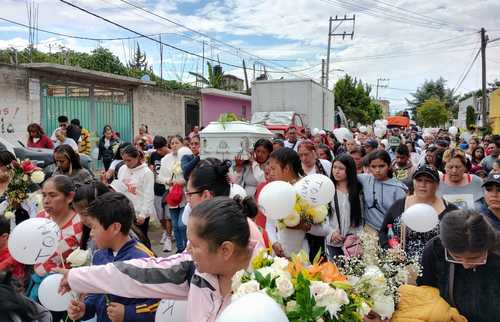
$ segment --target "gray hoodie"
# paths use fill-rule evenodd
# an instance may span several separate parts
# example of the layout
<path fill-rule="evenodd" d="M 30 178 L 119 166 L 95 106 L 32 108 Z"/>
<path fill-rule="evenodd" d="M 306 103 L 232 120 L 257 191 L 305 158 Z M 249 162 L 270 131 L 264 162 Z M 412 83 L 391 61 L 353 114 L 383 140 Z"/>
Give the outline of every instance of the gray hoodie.
<path fill-rule="evenodd" d="M 361 174 L 357 176 L 363 188 L 364 221 L 371 227 L 378 231 L 380 230 L 383 221 L 388 210 L 396 200 L 405 197 L 408 189 L 404 184 L 394 178 L 390 178 L 385 181 L 379 181 L 369 174 Z"/>

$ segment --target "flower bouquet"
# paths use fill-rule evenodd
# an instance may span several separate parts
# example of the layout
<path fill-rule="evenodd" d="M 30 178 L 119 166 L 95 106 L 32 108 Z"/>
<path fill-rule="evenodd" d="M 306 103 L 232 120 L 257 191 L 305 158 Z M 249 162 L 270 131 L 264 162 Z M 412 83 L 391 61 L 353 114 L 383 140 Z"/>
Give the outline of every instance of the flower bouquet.
<path fill-rule="evenodd" d="M 308 202 L 297 194 L 293 213 L 283 219 L 277 221 L 277 224 L 279 240 L 284 250 L 287 255 L 297 254 L 302 250 L 307 248 L 303 244 L 306 232 L 304 230 L 296 229 L 289 229 L 290 227 L 294 227 L 302 223 L 310 225 L 317 224 L 321 224 L 325 222 L 328 216 L 328 210 L 326 205 L 313 206 Z"/>
<path fill-rule="evenodd" d="M 22 206 L 20 205 L 29 198 L 29 186 L 32 184 L 39 184 L 43 182 L 45 178 L 43 171 L 39 168 L 30 160 L 27 159 L 23 161 L 16 160 L 9 165 L 7 167 L 10 172 L 11 179 L 5 192 L 6 198 L 9 205 L 3 215 L 8 219 L 15 217 L 15 210 Z"/>
<path fill-rule="evenodd" d="M 392 315 L 399 300 L 399 294 L 398 290 L 401 285 L 407 284 L 412 275 L 418 276 L 421 272 L 421 267 L 416 258 L 408 258 L 402 249 L 398 248 L 394 249 L 383 249 L 379 247 L 377 237 L 366 233 L 360 236 L 364 254 L 360 257 L 335 256 L 335 260 L 341 273 L 349 276 L 349 281 L 356 293 L 373 303 L 372 311 L 380 315 L 382 319 L 390 318 Z"/>
<path fill-rule="evenodd" d="M 309 264 L 306 253 L 302 252 L 294 257 L 291 261 L 284 258 L 270 256 L 264 249 L 252 262 L 252 271 L 242 270 L 236 273 L 232 280 L 233 300 L 250 293 L 262 292 L 268 295 L 280 305 L 290 321 L 316 322 L 321 321 L 363 321 L 363 317 L 371 311 L 370 301 L 357 293 L 356 289 L 348 283 L 348 276 L 342 274 L 334 264 L 329 262 L 319 263 L 316 258 L 313 265 Z"/>

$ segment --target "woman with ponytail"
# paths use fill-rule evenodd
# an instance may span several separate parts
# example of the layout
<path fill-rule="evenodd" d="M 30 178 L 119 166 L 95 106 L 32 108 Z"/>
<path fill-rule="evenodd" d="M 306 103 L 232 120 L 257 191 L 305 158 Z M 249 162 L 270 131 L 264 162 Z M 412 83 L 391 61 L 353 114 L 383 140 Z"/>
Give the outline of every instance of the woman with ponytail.
<path fill-rule="evenodd" d="M 60 287 L 64 291 L 73 290 L 79 293 L 109 293 L 120 296 L 135 298 L 154 298 L 171 299 L 187 301 L 187 322 L 205 321 L 214 322 L 226 306 L 230 304 L 232 295 L 231 289 L 232 279 L 237 272 L 248 267 L 261 248 L 259 242 L 253 238 L 248 220 L 256 215 L 257 207 L 252 198 L 234 200 L 227 197 L 215 197 L 212 187 L 201 187 L 190 182 L 197 172 L 192 172 L 187 188 L 193 197 L 193 208 L 188 220 L 188 239 L 187 252 L 164 258 L 140 259 L 72 269 L 66 273 Z M 213 179 L 222 180 L 224 171 L 230 170 L 223 164 L 212 165 L 206 163 L 193 171 L 201 170 L 205 174 L 211 173 Z M 229 184 L 227 184 L 226 189 L 229 194 Z"/>

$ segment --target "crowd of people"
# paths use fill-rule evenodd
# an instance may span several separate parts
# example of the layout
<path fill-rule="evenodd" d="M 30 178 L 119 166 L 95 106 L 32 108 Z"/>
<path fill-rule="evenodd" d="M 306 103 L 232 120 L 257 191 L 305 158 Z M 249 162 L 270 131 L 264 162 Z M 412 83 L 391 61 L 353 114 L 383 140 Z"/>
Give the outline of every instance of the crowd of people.
<path fill-rule="evenodd" d="M 109 124 L 105 126 L 97 146 L 103 166 L 102 173 L 93 173 L 81 166 L 79 153 L 88 153 L 84 130 L 78 120 L 60 116 L 59 125 L 50 139 L 39 124 L 28 125 L 28 146 L 54 149 L 55 170 L 40 188 L 43 201 L 40 211 L 31 211 L 30 216 L 48 218 L 56 222 L 62 233 L 57 252 L 45 263 L 25 268 L 8 255 L 7 240 L 15 221 L 0 216 L 0 271 L 8 271 L 0 292 L 18 294 L 20 289 L 32 302 L 16 295 L 17 304 L 0 302 L 0 310 L 13 310 L 14 314 L 33 320 L 48 316 L 37 304 L 37 285 L 55 269 L 66 274 L 62 287 L 88 296 L 73 299 L 67 312 L 51 312 L 54 322 L 67 317 L 73 320 L 89 320 L 121 322 L 127 320 L 153 321 L 160 298 L 188 299 L 187 321 L 215 321 L 220 312 L 230 301 L 232 276 L 239 270 L 248 266 L 257 250 L 263 247 L 271 248 L 276 256 L 288 257 L 304 249 L 312 260 L 318 252 L 333 262 L 337 255 L 351 254 L 352 247 L 362 233 L 376 235 L 382 248 L 402 247 L 408 256 L 418 258 L 423 266 L 423 274 L 416 283 L 438 288 L 442 297 L 472 322 L 491 321 L 500 311 L 494 304 L 500 293 L 500 238 L 500 135 L 452 135 L 445 129 L 390 128 L 383 137 L 377 137 L 364 127 L 350 129 L 349 135 L 337 135 L 328 131 L 290 129 L 273 140 L 261 139 L 255 142 L 248 161 L 236 156 L 235 160 L 200 159 L 200 139 L 197 127 L 187 136 L 152 136 L 144 125 L 132 142 L 123 142 Z M 276 222 L 267 219 L 258 207 L 259 194 L 267 183 L 280 180 L 293 184 L 310 173 L 328 176 L 336 186 L 327 221 L 321 224 L 300 223 L 293 227 L 279 228 Z M 435 210 L 440 220 L 439 225 L 427 232 L 415 232 L 402 223 L 402 213 L 415 204 L 427 204 Z M 0 151 L 0 189 L 5 190 L 9 182 L 9 165 L 16 158 L 5 151 Z M 67 271 L 71 266 L 67 257 L 77 249 L 89 252 L 91 265 Z M 151 220 L 159 222 L 162 232 L 161 240 L 151 242 L 149 230 Z M 247 197 L 229 198 L 232 184 L 237 184 L 245 189 Z M 300 243 L 293 245 L 284 237 L 284 233 L 304 236 Z M 151 249 L 155 242 L 162 243 L 163 258 L 156 258 Z M 15 280 L 16 288 L 6 281 Z"/>

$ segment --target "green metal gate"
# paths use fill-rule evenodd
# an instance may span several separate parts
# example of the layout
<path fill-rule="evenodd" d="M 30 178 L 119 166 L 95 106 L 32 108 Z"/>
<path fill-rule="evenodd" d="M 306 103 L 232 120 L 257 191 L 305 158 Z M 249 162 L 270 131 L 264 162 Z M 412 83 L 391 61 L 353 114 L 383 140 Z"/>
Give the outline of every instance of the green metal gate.
<path fill-rule="evenodd" d="M 111 125 L 114 130 L 120 133 L 121 141 L 126 142 L 131 142 L 133 138 L 132 109 L 131 96 L 128 92 L 112 89 L 99 89 L 59 85 L 44 85 L 42 93 L 42 125 L 49 137 L 58 126 L 57 118 L 61 115 L 65 115 L 70 119 L 79 119 L 83 127 L 89 130 L 94 138 L 99 138 L 102 134 L 102 130 L 105 125 Z"/>

